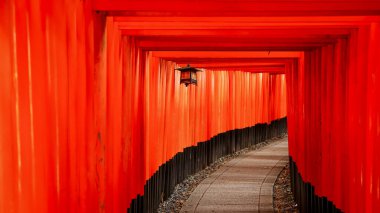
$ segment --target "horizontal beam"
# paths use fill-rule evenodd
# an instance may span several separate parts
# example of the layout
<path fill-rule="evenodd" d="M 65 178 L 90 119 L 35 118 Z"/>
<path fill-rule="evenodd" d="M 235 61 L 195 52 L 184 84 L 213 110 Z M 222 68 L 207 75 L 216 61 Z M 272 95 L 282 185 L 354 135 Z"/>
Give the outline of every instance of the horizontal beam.
<path fill-rule="evenodd" d="M 247 51 L 209 51 L 205 52 L 191 51 L 153 51 L 151 55 L 155 57 L 166 58 L 190 58 L 188 57 L 195 58 L 271 58 L 269 59 L 276 58 L 299 58 L 302 56 L 302 52 L 290 51 L 287 52 L 285 51 L 282 52 L 278 51 L 273 52 L 269 51 L 255 51 L 251 52 Z"/>
<path fill-rule="evenodd" d="M 207 23 L 224 24 L 229 25 L 238 23 L 242 25 L 245 24 L 250 24 L 254 23 L 259 24 L 281 24 L 298 23 L 302 24 L 307 23 L 321 24 L 326 23 L 333 23 L 337 24 L 342 23 L 354 23 L 356 24 L 380 21 L 380 17 L 376 16 L 310 16 L 288 16 L 280 17 L 276 16 L 268 17 L 225 17 L 223 16 L 217 17 L 168 17 L 164 16 L 160 17 L 154 16 L 156 17 L 123 16 L 116 16 L 113 20 L 117 22 L 138 23 L 157 23 L 161 22 L 166 23 Z"/>
<path fill-rule="evenodd" d="M 240 66 L 197 66 L 196 64 L 192 64 L 192 66 L 205 69 L 207 70 L 218 71 L 243 71 L 247 72 L 264 73 L 285 73 L 285 67 L 258 67 Z"/>
<path fill-rule="evenodd" d="M 237 64 L 235 63 L 244 64 L 257 64 L 261 65 L 270 64 L 276 64 L 276 65 L 280 64 L 293 63 L 297 59 L 293 58 L 178 58 L 178 63 L 181 64 L 185 64 L 184 60 L 189 59 L 190 59 L 195 62 L 201 64 L 221 64 L 225 63 L 228 64 Z"/>
<path fill-rule="evenodd" d="M 208 57 L 202 58 L 186 57 L 180 58 L 176 58 L 164 57 L 166 58 L 161 58 L 170 61 L 174 61 L 178 64 L 186 64 L 190 63 L 205 64 L 224 64 L 229 63 L 227 64 L 242 63 L 270 63 L 285 64 L 289 64 L 294 63 L 298 59 L 294 58 L 206 58 Z"/>
<path fill-rule="evenodd" d="M 237 47 L 185 47 L 187 48 L 179 47 L 157 47 L 141 48 L 142 50 L 147 51 L 206 51 L 204 52 L 213 51 L 250 51 L 248 52 L 255 51 L 310 51 L 321 46 L 316 44 L 314 45 L 305 44 L 299 45 L 293 45 L 289 44 L 289 45 L 278 46 L 272 45 L 274 46 L 266 45 L 259 46 Z"/>
<path fill-rule="evenodd" d="M 118 23 L 118 28 L 122 30 L 138 30 L 136 29 L 145 30 L 201 30 L 240 30 L 281 29 L 304 29 L 328 27 L 337 29 L 338 28 L 354 28 L 363 25 L 367 25 L 371 23 L 371 21 L 359 22 L 336 22 L 332 21 L 328 22 L 306 22 L 308 21 L 300 22 L 238 22 L 240 21 L 232 22 L 208 22 L 204 21 L 182 22 L 177 21 L 169 22 L 162 21 L 140 22 L 134 22 L 122 21 Z"/>
<path fill-rule="evenodd" d="M 334 15 L 338 16 L 353 15 L 375 15 L 380 14 L 380 2 L 372 0 L 354 1 L 277 1 L 234 1 L 230 0 L 220 1 L 213 1 L 209 0 L 201 1 L 167 0 L 162 1 L 144 0 L 139 1 L 127 0 L 94 0 L 93 9 L 97 11 L 127 11 L 130 15 L 149 16 L 156 16 L 160 15 L 171 16 L 202 16 L 220 16 L 220 14 L 235 16 L 317 16 Z"/>
<path fill-rule="evenodd" d="M 200 30 L 198 29 L 191 30 L 167 29 L 130 29 L 126 30 L 121 29 L 121 34 L 129 36 L 148 36 L 163 37 L 172 36 L 187 37 L 191 36 L 204 37 L 220 37 L 224 38 L 228 37 L 247 38 L 262 38 L 266 36 L 270 38 L 294 38 L 298 36 L 303 37 L 321 37 L 321 35 L 330 36 L 339 35 L 348 35 L 354 29 L 358 26 L 346 26 L 343 28 L 339 28 L 336 26 L 332 26 L 329 28 L 318 28 L 312 29 L 307 27 L 291 29 L 287 28 L 272 29 L 238 30 L 240 29 L 229 30 L 225 30 L 213 29 L 215 30 L 205 29 Z"/>
<path fill-rule="evenodd" d="M 137 46 L 145 50 L 152 51 L 150 50 L 159 51 L 157 50 L 166 51 L 181 51 L 179 50 L 186 51 L 199 51 L 203 50 L 205 51 L 216 50 L 221 51 L 225 50 L 226 51 L 230 50 L 241 51 L 255 50 L 260 49 L 265 50 L 277 48 L 278 49 L 287 49 L 294 48 L 303 49 L 320 47 L 325 45 L 334 43 L 337 40 L 331 39 L 325 39 L 310 41 L 299 39 L 299 41 L 275 40 L 267 41 L 269 40 L 262 41 L 258 40 L 254 40 L 254 42 L 241 42 L 232 40 L 232 38 L 230 42 L 217 41 L 215 38 L 216 41 L 193 42 L 189 41 L 149 41 L 136 42 Z"/>
<path fill-rule="evenodd" d="M 242 68 L 236 67 L 238 68 L 233 68 L 227 67 L 229 68 L 206 68 L 206 70 L 215 71 L 239 71 L 244 72 L 259 73 L 263 73 L 280 74 L 285 74 L 286 72 L 286 70 L 284 69 L 256 69 L 246 68 Z"/>
<path fill-rule="evenodd" d="M 198 67 L 196 66 L 209 67 L 284 67 L 284 63 L 278 62 L 274 63 L 268 62 L 253 62 L 255 61 L 249 62 L 221 62 L 217 63 L 213 62 L 205 61 L 203 62 L 199 62 L 195 64 L 190 64 L 193 66 Z M 186 63 L 178 63 L 179 66 L 185 66 L 188 64 Z"/>
<path fill-rule="evenodd" d="M 249 23 L 251 24 L 243 23 L 213 23 L 206 23 L 184 22 L 149 22 L 145 23 L 135 22 L 137 23 L 129 22 L 122 22 L 118 24 L 119 29 L 126 30 L 142 29 L 157 30 L 200 30 L 204 29 L 219 30 L 238 30 L 267 29 L 271 29 L 285 27 L 289 27 L 302 29 L 306 27 L 308 28 L 315 27 L 323 27 L 330 26 L 336 28 L 351 28 L 355 27 L 359 25 L 365 25 L 370 23 L 370 22 L 360 24 L 358 23 L 336 23 L 332 22 L 326 23 L 306 23 L 308 22 L 300 23 Z"/>

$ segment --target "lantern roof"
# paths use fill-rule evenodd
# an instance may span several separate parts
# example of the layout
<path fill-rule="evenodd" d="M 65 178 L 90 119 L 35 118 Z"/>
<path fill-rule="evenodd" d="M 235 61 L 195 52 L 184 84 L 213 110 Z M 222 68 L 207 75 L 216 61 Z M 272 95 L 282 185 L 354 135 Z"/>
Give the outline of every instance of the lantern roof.
<path fill-rule="evenodd" d="M 191 67 L 189 64 L 185 67 L 176 68 L 175 70 L 178 70 L 182 72 L 190 71 L 193 72 L 201 72 L 202 70 L 197 68 Z"/>

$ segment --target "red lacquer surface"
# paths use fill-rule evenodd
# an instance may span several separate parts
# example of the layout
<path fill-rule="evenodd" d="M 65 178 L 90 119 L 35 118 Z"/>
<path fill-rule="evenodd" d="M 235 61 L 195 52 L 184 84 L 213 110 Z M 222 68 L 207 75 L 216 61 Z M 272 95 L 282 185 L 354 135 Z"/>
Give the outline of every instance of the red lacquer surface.
<path fill-rule="evenodd" d="M 0 3 L 0 212 L 125 212 L 131 199 L 143 191 L 144 183 L 160 165 L 187 146 L 194 145 L 224 131 L 250 126 L 288 116 L 290 154 L 298 165 L 303 178 L 314 186 L 318 195 L 327 197 L 339 208 L 347 212 L 377 212 L 380 208 L 380 179 L 379 154 L 380 128 L 379 77 L 380 33 L 379 20 L 380 2 L 375 0 L 287 1 L 204 1 L 195 3 L 187 1 L 60 0 L 56 1 L 36 0 L 5 0 Z M 179 73 L 173 69 L 189 63 L 207 70 L 200 74 L 198 87 L 179 85 Z"/>

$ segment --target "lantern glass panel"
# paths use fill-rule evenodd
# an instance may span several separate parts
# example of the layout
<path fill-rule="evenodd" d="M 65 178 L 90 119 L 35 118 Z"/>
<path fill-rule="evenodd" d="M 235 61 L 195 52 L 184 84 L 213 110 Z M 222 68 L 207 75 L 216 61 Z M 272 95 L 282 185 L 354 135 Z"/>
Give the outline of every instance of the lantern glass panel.
<path fill-rule="evenodd" d="M 196 81 L 197 79 L 196 72 L 191 72 L 191 79 Z"/>
<path fill-rule="evenodd" d="M 190 79 L 190 72 L 181 72 L 181 80 Z"/>

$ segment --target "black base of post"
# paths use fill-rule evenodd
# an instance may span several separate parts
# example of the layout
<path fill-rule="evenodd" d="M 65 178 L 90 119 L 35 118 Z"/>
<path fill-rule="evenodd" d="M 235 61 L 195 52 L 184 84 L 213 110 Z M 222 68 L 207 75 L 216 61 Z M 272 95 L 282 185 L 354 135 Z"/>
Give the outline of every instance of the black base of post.
<path fill-rule="evenodd" d="M 304 182 L 301 176 L 298 172 L 297 166 L 290 156 L 289 158 L 290 166 L 291 183 L 291 187 L 295 198 L 295 200 L 299 207 L 300 213 L 338 213 L 342 212 L 340 209 L 336 208 L 334 204 L 325 197 L 320 197 L 314 194 L 314 188 L 309 182 Z"/>
<path fill-rule="evenodd" d="M 135 199 L 133 199 L 127 211 L 129 213 L 156 212 L 161 201 L 167 200 L 173 191 L 176 185 L 180 183 L 190 175 L 192 175 L 204 169 L 221 157 L 231 154 L 248 147 L 261 143 L 268 139 L 280 136 L 285 133 L 287 133 L 287 119 L 283 118 L 272 122 L 269 124 L 260 124 L 242 129 L 231 130 L 217 135 L 207 141 L 198 143 L 197 146 L 188 147 L 182 152 L 177 153 L 174 157 L 159 167 L 159 168 L 147 182 L 144 187 L 144 195 L 142 196 L 138 195 Z"/>

